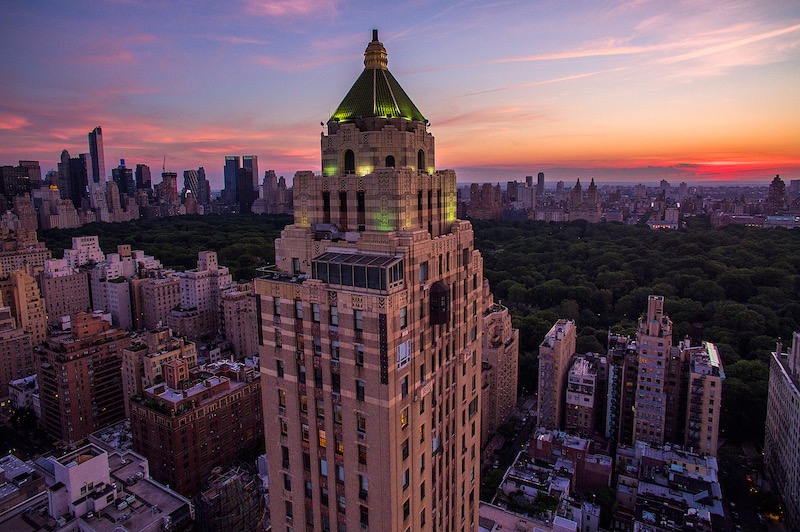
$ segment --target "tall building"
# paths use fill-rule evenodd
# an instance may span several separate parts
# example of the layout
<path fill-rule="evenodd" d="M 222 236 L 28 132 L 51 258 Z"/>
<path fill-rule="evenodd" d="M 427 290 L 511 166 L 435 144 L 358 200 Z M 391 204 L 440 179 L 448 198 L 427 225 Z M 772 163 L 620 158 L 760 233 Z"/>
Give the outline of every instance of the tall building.
<path fill-rule="evenodd" d="M 101 127 L 97 126 L 88 135 L 90 165 L 89 169 L 89 176 L 94 183 L 103 183 L 106 179 L 102 131 Z"/>
<path fill-rule="evenodd" d="M 69 268 L 78 268 L 93 263 L 97 263 L 101 262 L 106 258 L 99 244 L 98 236 L 94 236 L 86 236 L 72 237 L 72 248 L 64 250 L 64 258 Z"/>
<path fill-rule="evenodd" d="M 269 477 L 283 494 L 270 497 L 273 530 L 312 526 L 317 530 L 477 530 L 478 520 L 480 432 L 480 384 L 483 296 L 483 265 L 470 222 L 456 220 L 456 175 L 452 170 L 435 171 L 434 138 L 426 129 L 426 120 L 387 68 L 386 51 L 375 31 L 365 53 L 364 70 L 334 113 L 321 140 L 323 176 L 298 171 L 294 179 L 294 224 L 286 227 L 276 242 L 276 271 L 255 280 L 264 411 Z"/>
<path fill-rule="evenodd" d="M 71 158 L 67 150 L 63 150 L 61 156 L 58 168 L 59 179 L 58 186 L 62 199 L 68 199 L 72 201 L 75 208 L 80 209 L 85 198 L 87 198 L 89 168 L 87 166 L 87 161 L 86 154 L 81 154 L 77 157 Z"/>
<path fill-rule="evenodd" d="M 47 330 L 45 304 L 38 285 L 34 277 L 22 270 L 15 270 L 7 277 L 0 280 L 0 304 L 11 307 L 17 326 L 31 335 L 31 340 L 34 346 L 38 345 L 44 341 Z"/>
<path fill-rule="evenodd" d="M 145 280 L 140 286 L 142 306 L 143 322 L 143 328 L 150 330 L 156 329 L 165 323 L 170 310 L 174 308 L 180 304 L 180 281 L 178 277 L 174 276 L 150 279 Z"/>
<path fill-rule="evenodd" d="M 547 429 L 559 429 L 563 428 L 565 412 L 565 391 L 567 387 L 567 377 L 570 367 L 572 357 L 576 351 L 576 342 L 577 336 L 575 322 L 571 320 L 560 319 L 553 326 L 543 340 L 539 347 L 538 401 L 537 410 L 538 426 Z"/>
<path fill-rule="evenodd" d="M 253 155 L 243 155 L 242 158 L 242 167 L 246 168 L 251 170 L 252 174 L 250 181 L 250 187 L 255 193 L 255 197 L 259 196 L 258 192 L 259 188 L 258 177 L 259 179 L 258 160 L 257 156 Z"/>
<path fill-rule="evenodd" d="M 584 436 L 591 436 L 595 424 L 597 392 L 596 386 L 597 372 L 588 359 L 581 357 L 575 357 L 568 374 L 568 380 L 566 392 L 566 410 L 565 429 L 569 432 L 575 432 Z"/>
<path fill-rule="evenodd" d="M 8 384 L 12 381 L 35 374 L 35 367 L 30 333 L 17 326 L 10 307 L 0 307 L 0 397 L 4 398 L 9 395 Z"/>
<path fill-rule="evenodd" d="M 135 176 L 136 188 L 139 190 L 143 190 L 152 191 L 152 183 L 151 172 L 149 166 L 145 164 L 136 164 Z"/>
<path fill-rule="evenodd" d="M 174 359 L 162 364 L 164 382 L 144 389 L 141 394 L 131 398 L 130 415 L 134 450 L 148 459 L 153 478 L 187 496 L 195 496 L 215 468 L 230 465 L 245 452 L 253 451 L 263 437 L 264 424 L 261 405 L 261 380 L 257 368 L 249 364 L 224 361 L 203 366 L 199 371 L 189 371 L 188 360 Z"/>
<path fill-rule="evenodd" d="M 197 351 L 196 346 L 193 342 L 174 336 L 170 328 L 162 327 L 158 329 L 146 331 L 143 337 L 139 337 L 132 341 L 131 345 L 123 350 L 122 377 L 126 417 L 130 416 L 130 398 L 141 394 L 144 389 L 164 381 L 163 365 L 173 360 L 185 360 L 187 364 L 187 371 L 194 369 L 197 365 Z"/>
<path fill-rule="evenodd" d="M 716 456 L 717 452 L 722 393 L 722 386 L 725 376 L 720 356 L 715 345 L 705 341 L 700 347 L 681 346 L 682 358 L 688 362 L 688 400 L 685 415 L 685 446 L 699 452 Z"/>
<path fill-rule="evenodd" d="M 38 187 L 41 181 L 41 169 L 39 161 L 27 160 L 19 160 L 19 167 L 25 167 L 28 171 L 28 177 L 30 181 L 33 186 Z"/>
<path fill-rule="evenodd" d="M 764 453 L 765 470 L 774 490 L 779 494 L 785 511 L 787 529 L 796 530 L 800 525 L 800 465 L 798 459 L 800 455 L 800 382 L 800 332 L 794 332 L 792 345 L 789 352 L 783 352 L 783 346 L 779 343 L 771 358 Z"/>
<path fill-rule="evenodd" d="M 133 169 L 127 168 L 124 159 L 120 159 L 120 165 L 112 170 L 112 179 L 117 185 L 120 196 L 125 196 L 134 197 L 137 191 L 136 184 L 134 180 Z M 114 207 L 124 207 L 124 201 Z"/>
<path fill-rule="evenodd" d="M 231 286 L 232 278 L 228 268 L 217 264 L 217 253 L 210 251 L 200 251 L 198 255 L 197 268 L 179 273 L 181 299 L 179 308 L 196 312 L 197 317 L 191 337 L 196 338 L 203 336 L 216 336 L 219 328 L 219 314 L 221 295 Z M 169 325 L 179 332 L 185 330 L 172 320 L 172 314 L 167 320 Z"/>
<path fill-rule="evenodd" d="M 86 313 L 80 313 L 72 316 L 71 331 L 49 336 L 38 351 L 37 372 L 39 379 L 42 422 L 45 429 L 56 438 L 71 443 L 80 441 L 91 433 L 125 418 L 124 402 L 120 400 L 123 394 L 121 370 L 122 352 L 131 342 L 127 333 L 114 328 L 99 316 Z"/>
<path fill-rule="evenodd" d="M 648 299 L 647 314 L 639 319 L 637 333 L 638 378 L 635 404 L 634 439 L 661 445 L 665 444 L 665 428 L 667 417 L 666 368 L 672 345 L 672 322 L 664 313 L 664 296 L 650 295 Z"/>
<path fill-rule="evenodd" d="M 51 257 L 50 251 L 46 248 L 45 243 L 38 241 L 36 230 L 20 229 L 15 232 L 4 228 L 0 228 L 0 275 L 7 275 L 16 270 L 29 269 L 35 272 L 41 271 L 44 267 L 45 261 Z"/>
<path fill-rule="evenodd" d="M 46 261 L 44 271 L 39 274 L 38 279 L 43 299 L 44 299 L 48 325 L 55 326 L 59 324 L 62 317 L 90 310 L 91 306 L 89 290 L 89 280 L 86 272 L 68 266 L 66 259 L 52 259 Z"/>
<path fill-rule="evenodd" d="M 237 185 L 238 173 L 240 166 L 240 158 L 237 156 L 225 156 L 224 175 L 224 188 L 222 192 L 222 200 L 227 204 L 231 205 L 237 203 Z"/>
<path fill-rule="evenodd" d="M 510 419 L 515 409 L 517 400 L 519 341 L 519 331 L 512 328 L 511 317 L 507 307 L 494 302 L 489 289 L 488 281 L 484 280 L 484 303 L 488 304 L 483 313 L 482 367 L 481 378 L 482 398 L 481 423 L 481 443 L 482 447 L 487 443 L 496 430 Z"/>
<path fill-rule="evenodd" d="M 162 172 L 161 195 L 161 203 L 168 205 L 179 205 L 180 202 L 178 194 L 177 181 L 177 173 L 173 172 Z"/>
<path fill-rule="evenodd" d="M 231 349 L 235 357 L 240 358 L 251 357 L 258 354 L 257 339 L 256 303 L 252 283 L 247 283 L 228 291 L 221 296 L 222 333 L 231 345 Z"/>
<path fill-rule="evenodd" d="M 542 201 L 544 198 L 545 178 L 545 174 L 542 172 L 537 173 L 536 195 L 537 201 Z"/>

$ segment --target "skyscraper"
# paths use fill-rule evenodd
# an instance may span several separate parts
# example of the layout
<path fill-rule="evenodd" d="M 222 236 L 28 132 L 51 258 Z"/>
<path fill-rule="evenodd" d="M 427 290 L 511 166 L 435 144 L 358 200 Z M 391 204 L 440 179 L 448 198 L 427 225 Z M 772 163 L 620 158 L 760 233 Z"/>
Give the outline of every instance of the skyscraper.
<path fill-rule="evenodd" d="M 136 184 L 137 189 L 144 189 L 149 191 L 152 189 L 151 176 L 151 172 L 149 166 L 144 164 L 136 164 L 135 176 Z"/>
<path fill-rule="evenodd" d="M 86 154 L 81 154 L 77 157 L 71 158 L 67 150 L 63 150 L 58 167 L 59 180 L 58 187 L 61 194 L 61 198 L 71 200 L 76 209 L 80 209 L 84 200 L 87 196 L 88 179 Z"/>
<path fill-rule="evenodd" d="M 536 194 L 537 200 L 544 197 L 545 178 L 545 174 L 543 172 L 539 172 L 537 176 Z"/>
<path fill-rule="evenodd" d="M 224 177 L 224 188 L 222 192 L 222 201 L 230 205 L 237 203 L 237 185 L 238 171 L 240 167 L 240 158 L 237 156 L 225 156 Z"/>
<path fill-rule="evenodd" d="M 243 155 L 242 158 L 242 168 L 249 168 L 252 172 L 251 187 L 254 192 L 255 190 L 255 195 L 256 199 L 259 195 L 258 192 L 259 188 L 258 177 L 259 179 L 258 164 L 258 160 L 257 156 L 253 155 Z"/>
<path fill-rule="evenodd" d="M 635 402 L 634 439 L 661 445 L 665 442 L 665 427 L 667 414 L 666 373 L 667 359 L 672 346 L 672 322 L 664 313 L 664 296 L 650 295 L 648 299 L 647 314 L 639 319 L 637 333 L 638 377 L 637 394 Z"/>
<path fill-rule="evenodd" d="M 323 176 L 298 171 L 294 179 L 295 224 L 286 227 L 276 242 L 276 272 L 255 280 L 265 427 L 269 475 L 275 485 L 284 487 L 271 495 L 272 526 L 276 531 L 309 525 L 322 530 L 477 530 L 480 435 L 480 385 L 483 297 L 483 263 L 469 222 L 456 219 L 456 176 L 453 170 L 435 171 L 434 142 L 423 116 L 387 68 L 386 51 L 375 31 L 365 53 L 365 68 L 328 122 L 328 133 L 321 138 Z"/>
<path fill-rule="evenodd" d="M 89 174 L 93 183 L 102 183 L 106 179 L 102 130 L 99 125 L 88 134 L 89 151 L 90 163 Z"/>
<path fill-rule="evenodd" d="M 538 426 L 550 429 L 559 429 L 563 428 L 565 413 L 565 391 L 567 387 L 567 379 L 572 357 L 575 353 L 577 336 L 575 322 L 571 320 L 560 319 L 553 326 L 543 340 L 539 347 L 538 409 L 537 414 Z"/>
<path fill-rule="evenodd" d="M 120 159 L 120 162 L 117 168 L 112 169 L 112 176 L 113 180 L 117 185 L 122 204 L 113 206 L 116 208 L 122 207 L 125 203 L 124 196 L 134 197 L 136 193 L 136 188 L 134 182 L 133 170 L 126 167 L 124 159 Z"/>
<path fill-rule="evenodd" d="M 783 347 L 780 342 L 771 357 L 766 424 L 766 432 L 764 452 L 764 463 L 766 472 L 775 490 L 779 495 L 784 505 L 788 529 L 800 528 L 800 470 L 798 470 L 798 456 L 800 456 L 800 438 L 796 437 L 800 429 L 800 363 L 800 332 L 794 332 L 792 346 L 788 352 L 783 352 Z"/>

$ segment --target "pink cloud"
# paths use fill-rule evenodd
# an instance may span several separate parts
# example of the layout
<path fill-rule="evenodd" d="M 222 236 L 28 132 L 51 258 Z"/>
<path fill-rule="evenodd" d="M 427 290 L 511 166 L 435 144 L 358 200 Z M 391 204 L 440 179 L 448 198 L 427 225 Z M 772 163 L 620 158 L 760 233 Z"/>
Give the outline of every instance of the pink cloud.
<path fill-rule="evenodd" d="M 271 17 L 286 17 L 319 14 L 328 14 L 335 13 L 338 0 L 245 0 L 245 7 L 246 11 L 255 15 Z"/>
<path fill-rule="evenodd" d="M 21 116 L 4 113 L 0 113 L 0 129 L 5 130 L 13 130 L 22 128 L 29 125 L 30 123 L 26 118 Z"/>

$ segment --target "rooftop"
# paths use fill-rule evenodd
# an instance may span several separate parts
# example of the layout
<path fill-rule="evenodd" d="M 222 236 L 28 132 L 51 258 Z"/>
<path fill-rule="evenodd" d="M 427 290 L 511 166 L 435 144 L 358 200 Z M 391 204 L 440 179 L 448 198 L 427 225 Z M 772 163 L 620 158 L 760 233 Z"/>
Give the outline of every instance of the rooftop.
<path fill-rule="evenodd" d="M 386 50 L 378 38 L 377 30 L 373 30 L 373 40 L 368 44 L 365 54 L 365 68 L 331 117 L 329 121 L 344 122 L 367 117 L 400 118 L 422 122 L 426 122 L 424 117 L 400 85 L 387 68 Z"/>

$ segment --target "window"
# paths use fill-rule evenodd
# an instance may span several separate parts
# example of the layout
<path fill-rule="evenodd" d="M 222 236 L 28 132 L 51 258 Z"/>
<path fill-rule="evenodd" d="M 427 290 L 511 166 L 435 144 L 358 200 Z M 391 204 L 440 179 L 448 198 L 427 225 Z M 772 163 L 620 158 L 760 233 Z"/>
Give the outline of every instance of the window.
<path fill-rule="evenodd" d="M 289 451 L 288 447 L 284 446 L 281 446 L 282 460 L 282 467 L 286 469 L 290 468 L 289 467 Z"/>
<path fill-rule="evenodd" d="M 320 459 L 319 465 L 320 475 L 326 477 L 327 477 L 327 461 L 324 459 Z"/>
<path fill-rule="evenodd" d="M 334 327 L 338 327 L 339 324 L 338 307 L 334 306 L 333 305 L 330 309 L 330 325 Z"/>
<path fill-rule="evenodd" d="M 302 424 L 301 429 L 302 436 L 302 440 L 305 442 L 309 442 L 309 428 L 308 424 Z"/>
<path fill-rule="evenodd" d="M 367 463 L 367 451 L 366 446 L 358 444 L 358 463 L 362 465 L 366 465 Z"/>
<path fill-rule="evenodd" d="M 278 390 L 278 405 L 284 407 L 286 406 L 286 394 L 285 390 L 279 389 Z"/>
<path fill-rule="evenodd" d="M 349 149 L 344 152 L 343 159 L 344 157 L 344 163 L 343 165 L 345 174 L 355 174 L 355 156 L 352 150 Z"/>
<path fill-rule="evenodd" d="M 363 434 L 366 430 L 366 418 L 364 414 L 360 413 L 356 413 L 357 419 L 357 430 Z"/>
<path fill-rule="evenodd" d="M 285 512 L 287 519 L 289 519 L 293 518 L 293 507 L 292 502 L 288 501 L 285 501 Z"/>
<path fill-rule="evenodd" d="M 408 458 L 409 454 L 409 439 L 405 439 L 401 446 L 402 452 L 402 459 L 404 460 Z"/>
<path fill-rule="evenodd" d="M 356 367 L 363 367 L 364 365 L 364 347 L 362 346 L 356 346 L 355 363 Z"/>
<path fill-rule="evenodd" d="M 273 312 L 274 316 L 279 317 L 281 316 L 280 302 L 280 298 L 276 297 L 273 297 Z"/>
<path fill-rule="evenodd" d="M 299 320 L 303 320 L 303 312 L 302 301 L 296 299 L 295 304 L 295 318 Z"/>
<path fill-rule="evenodd" d="M 343 441 L 341 437 L 335 435 L 334 440 L 335 438 L 335 453 L 340 456 L 343 455 L 344 451 L 344 445 Z"/>
<path fill-rule="evenodd" d="M 408 519 L 408 518 L 410 514 L 410 501 L 406 500 L 403 505 L 403 516 L 404 520 Z"/>
<path fill-rule="evenodd" d="M 369 524 L 369 515 L 368 508 L 364 506 L 360 506 L 360 521 L 361 525 L 368 526 Z"/>
<path fill-rule="evenodd" d="M 400 369 L 406 366 L 411 360 L 411 348 L 410 339 L 402 343 L 397 347 L 397 368 Z"/>
<path fill-rule="evenodd" d="M 284 489 L 289 492 L 291 492 L 291 476 L 285 473 L 283 475 L 284 485 Z"/>
<path fill-rule="evenodd" d="M 282 360 L 276 360 L 276 368 L 277 376 L 280 380 L 284 378 L 284 364 Z"/>
<path fill-rule="evenodd" d="M 364 401 L 365 397 L 365 388 L 364 381 L 362 380 L 356 380 L 355 382 L 356 394 L 356 399 L 359 401 Z"/>
<path fill-rule="evenodd" d="M 344 483 L 345 475 L 345 470 L 343 465 L 337 465 L 336 468 L 336 478 L 337 482 L 342 483 Z"/>
<path fill-rule="evenodd" d="M 409 422 L 408 413 L 409 410 L 406 406 L 401 412 L 400 420 L 401 428 L 404 429 L 407 427 Z"/>
<path fill-rule="evenodd" d="M 407 469 L 403 472 L 402 479 L 402 484 L 403 490 L 407 489 L 409 485 L 410 481 L 410 474 L 409 469 Z"/>
<path fill-rule="evenodd" d="M 331 342 L 331 356 L 332 360 L 339 360 L 340 358 L 340 345 L 339 341 L 335 340 Z"/>
<path fill-rule="evenodd" d="M 342 422 L 342 407 L 338 405 L 334 405 L 334 419 L 333 419 L 335 424 L 341 424 Z"/>
<path fill-rule="evenodd" d="M 403 329 L 407 327 L 408 323 L 408 311 L 407 307 L 402 307 L 400 310 L 399 318 L 400 322 L 400 328 Z"/>
<path fill-rule="evenodd" d="M 320 322 L 320 305 L 317 303 L 312 303 L 312 320 L 315 324 Z"/>
<path fill-rule="evenodd" d="M 292 258 L 292 270 L 294 275 L 300 274 L 301 273 L 300 266 L 300 259 L 298 258 Z"/>
<path fill-rule="evenodd" d="M 301 412 L 306 413 L 308 412 L 308 399 L 306 395 L 301 395 L 300 398 L 300 408 Z"/>
<path fill-rule="evenodd" d="M 288 436 L 288 424 L 285 418 L 280 418 L 280 430 L 281 436 Z"/>
<path fill-rule="evenodd" d="M 321 429 L 318 429 L 318 443 L 320 448 L 326 448 L 327 446 L 327 439 L 325 430 Z"/>
<path fill-rule="evenodd" d="M 401 379 L 401 397 L 404 398 L 408 395 L 409 391 L 409 376 L 407 375 Z"/>
<path fill-rule="evenodd" d="M 424 283 L 427 282 L 428 278 L 428 263 L 427 261 L 420 263 L 419 270 L 419 279 L 420 283 Z"/>
<path fill-rule="evenodd" d="M 359 310 L 355 310 L 354 313 L 354 329 L 358 331 L 363 331 L 363 311 Z"/>
<path fill-rule="evenodd" d="M 309 471 L 311 470 L 311 463 L 310 456 L 308 453 L 304 452 L 302 454 L 303 462 L 303 466 L 304 470 Z"/>
<path fill-rule="evenodd" d="M 341 382 L 340 384 L 341 379 L 340 374 L 332 371 L 331 376 L 331 380 L 332 392 L 337 393 L 341 393 Z"/>

